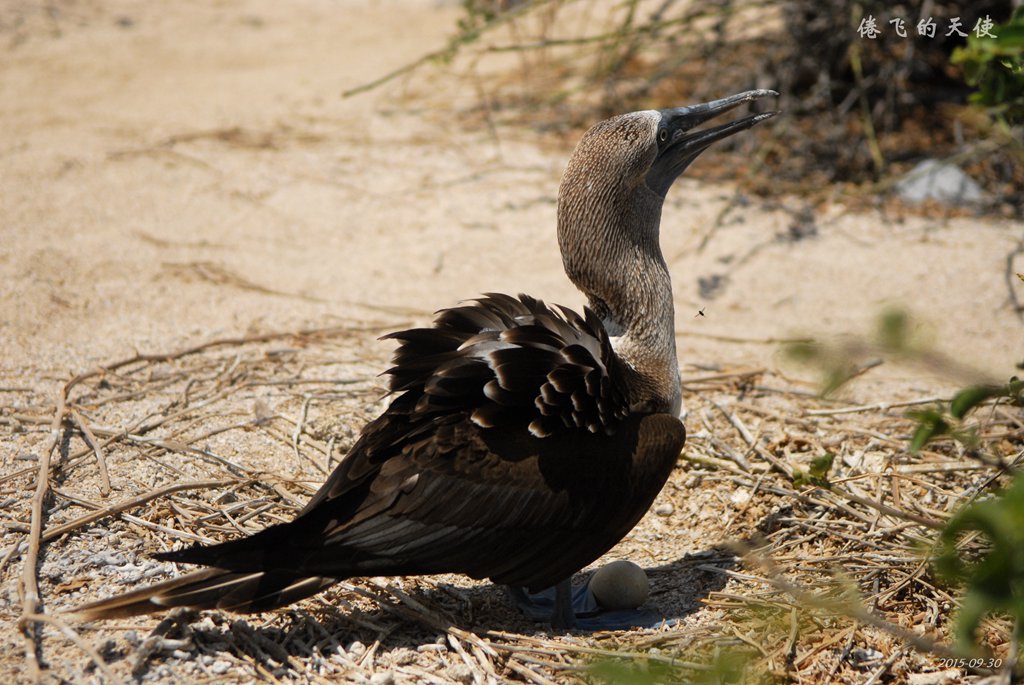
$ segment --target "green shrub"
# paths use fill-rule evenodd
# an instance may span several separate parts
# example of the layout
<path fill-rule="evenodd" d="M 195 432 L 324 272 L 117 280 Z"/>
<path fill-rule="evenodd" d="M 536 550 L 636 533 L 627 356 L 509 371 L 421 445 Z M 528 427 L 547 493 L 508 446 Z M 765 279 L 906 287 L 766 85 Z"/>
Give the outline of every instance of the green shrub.
<path fill-rule="evenodd" d="M 970 97 L 971 102 L 993 109 L 1011 124 L 1024 122 L 1024 5 L 1017 8 L 1012 17 L 1007 23 L 994 25 L 990 31 L 994 37 L 979 37 L 973 32 L 969 35 L 966 46 L 954 49 L 950 62 L 962 66 L 966 83 L 978 89 Z"/>

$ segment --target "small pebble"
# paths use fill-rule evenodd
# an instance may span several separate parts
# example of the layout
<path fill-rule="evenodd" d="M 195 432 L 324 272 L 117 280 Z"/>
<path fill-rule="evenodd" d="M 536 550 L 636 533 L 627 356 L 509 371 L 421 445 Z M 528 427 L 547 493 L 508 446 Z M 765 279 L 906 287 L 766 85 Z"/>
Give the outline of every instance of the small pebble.
<path fill-rule="evenodd" d="M 193 625 L 194 629 L 200 630 L 211 631 L 216 631 L 217 625 L 209 615 L 205 615 L 196 621 Z"/>
<path fill-rule="evenodd" d="M 850 651 L 850 659 L 853 665 L 858 668 L 863 668 L 867 666 L 875 664 L 881 661 L 884 656 L 880 651 L 870 648 L 856 648 Z"/>
<path fill-rule="evenodd" d="M 751 497 L 750 491 L 743 488 L 741 488 L 734 491 L 730 496 L 730 501 L 736 505 L 743 505 L 750 501 Z"/>
<path fill-rule="evenodd" d="M 674 506 L 670 503 L 663 503 L 656 506 L 654 511 L 656 515 L 661 516 L 671 516 L 674 512 Z"/>
<path fill-rule="evenodd" d="M 226 660 L 221 659 L 213 662 L 209 668 L 211 673 L 218 675 L 223 675 L 231 668 L 231 662 Z"/>
<path fill-rule="evenodd" d="M 417 658 L 417 653 L 411 649 L 404 646 L 393 651 L 391 655 L 392 663 L 399 666 L 409 665 L 416 662 Z"/>
<path fill-rule="evenodd" d="M 470 683 L 473 679 L 473 672 L 466 664 L 460 663 L 458 664 L 454 664 L 445 669 L 447 677 L 457 682 L 464 683 Z"/>
<path fill-rule="evenodd" d="M 379 672 L 372 675 L 369 680 L 370 685 L 393 685 L 394 681 L 395 681 L 393 672 L 389 670 L 387 671 Z"/>

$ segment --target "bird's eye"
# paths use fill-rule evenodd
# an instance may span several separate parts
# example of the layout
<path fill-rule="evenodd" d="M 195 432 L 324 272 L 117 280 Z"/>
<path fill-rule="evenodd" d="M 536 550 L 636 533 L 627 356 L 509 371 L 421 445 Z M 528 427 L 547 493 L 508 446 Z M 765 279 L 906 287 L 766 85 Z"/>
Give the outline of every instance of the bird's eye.
<path fill-rule="evenodd" d="M 668 137 L 668 133 L 667 129 L 663 128 L 659 131 L 659 140 L 660 142 L 664 142 L 666 141 Z"/>

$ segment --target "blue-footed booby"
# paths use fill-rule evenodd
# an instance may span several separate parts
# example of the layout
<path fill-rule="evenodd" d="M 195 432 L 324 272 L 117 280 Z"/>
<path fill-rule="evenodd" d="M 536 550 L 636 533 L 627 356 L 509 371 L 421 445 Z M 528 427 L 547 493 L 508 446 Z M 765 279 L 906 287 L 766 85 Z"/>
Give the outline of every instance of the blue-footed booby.
<path fill-rule="evenodd" d="M 583 314 L 529 297 L 494 294 L 438 313 L 431 326 L 386 335 L 398 343 L 388 376 L 394 398 L 383 414 L 365 426 L 357 442 L 296 518 L 241 539 L 158 554 L 158 559 L 209 567 L 183 576 L 80 607 L 76 612 L 90 619 L 125 617 L 177 607 L 257 612 L 288 605 L 350 577 L 458 573 L 532 591 L 557 587 L 551 620 L 555 629 L 573 627 L 576 618 L 570 600 L 570 577 L 613 547 L 638 523 L 668 479 L 685 441 L 670 276 L 658 242 L 663 202 L 672 183 L 710 145 L 773 116 L 774 112 L 747 115 L 732 122 L 702 129 L 697 126 L 740 105 L 777 93 L 753 90 L 703 104 L 620 115 L 598 123 L 583 136 L 570 159 L 558 193 L 558 237 L 566 274 L 589 300 Z"/>

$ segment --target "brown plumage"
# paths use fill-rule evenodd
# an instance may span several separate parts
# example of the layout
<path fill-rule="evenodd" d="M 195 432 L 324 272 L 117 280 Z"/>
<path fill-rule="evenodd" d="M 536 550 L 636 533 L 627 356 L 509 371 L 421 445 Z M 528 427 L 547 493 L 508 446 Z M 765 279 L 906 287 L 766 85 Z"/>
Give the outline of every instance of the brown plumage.
<path fill-rule="evenodd" d="M 155 555 L 161 559 L 204 565 L 207 569 L 78 608 L 89 619 L 132 616 L 178 606 L 252 612 L 287 605 L 351 576 L 457 573 L 536 590 L 558 584 L 561 596 L 553 623 L 566 627 L 574 621 L 564 597 L 568 577 L 609 550 L 639 521 L 669 476 L 686 437 L 678 417 L 681 396 L 675 351 L 671 284 L 658 242 L 662 200 L 672 181 L 709 144 L 771 115 L 756 115 L 704 131 L 690 130 L 711 116 L 771 92 L 753 91 L 705 105 L 624 115 L 600 123 L 585 135 L 569 163 L 559 194 L 559 239 L 567 273 L 591 303 L 582 316 L 564 308 L 551 308 L 531 297 L 494 294 L 439 313 L 432 326 L 386 335 L 399 342 L 389 374 L 394 400 L 382 415 L 370 423 L 324 485 L 294 520 L 234 541 Z"/>

